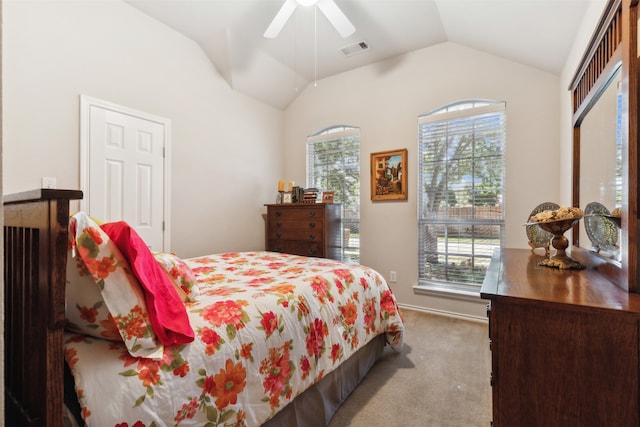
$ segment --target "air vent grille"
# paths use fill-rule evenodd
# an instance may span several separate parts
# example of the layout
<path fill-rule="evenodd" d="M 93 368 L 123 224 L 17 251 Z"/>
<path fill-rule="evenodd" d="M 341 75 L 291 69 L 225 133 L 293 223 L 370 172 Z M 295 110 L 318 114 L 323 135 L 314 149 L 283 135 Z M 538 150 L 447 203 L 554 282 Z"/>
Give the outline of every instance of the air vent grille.
<path fill-rule="evenodd" d="M 363 52 L 369 49 L 369 45 L 366 41 L 362 41 L 357 43 L 352 44 L 339 49 L 343 56 L 347 57 L 355 55 Z"/>

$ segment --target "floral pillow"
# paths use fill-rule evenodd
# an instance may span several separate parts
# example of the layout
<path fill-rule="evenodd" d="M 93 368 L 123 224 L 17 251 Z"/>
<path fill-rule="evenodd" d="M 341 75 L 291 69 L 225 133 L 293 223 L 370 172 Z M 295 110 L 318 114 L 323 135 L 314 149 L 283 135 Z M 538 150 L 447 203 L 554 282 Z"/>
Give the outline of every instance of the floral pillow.
<path fill-rule="evenodd" d="M 81 211 L 70 218 L 70 247 L 76 258 L 82 261 L 87 272 L 91 275 L 114 322 L 115 326 L 131 355 L 135 357 L 144 357 L 158 359 L 162 358 L 163 352 L 163 345 L 158 341 L 149 318 L 144 295 L 139 283 L 132 273 L 128 264 L 120 251 L 101 228 L 90 218 Z M 77 301 L 68 300 L 67 305 L 79 303 L 80 307 L 95 307 L 96 303 L 100 306 L 94 297 L 90 299 L 95 301 L 92 306 L 84 305 Z M 70 280 L 68 287 L 79 286 Z"/>
<path fill-rule="evenodd" d="M 70 249 L 67 255 L 66 282 L 66 298 L 67 304 L 66 309 L 67 329 L 82 334 L 115 341 L 123 341 L 117 329 L 113 318 L 104 302 L 99 288 L 81 258 Z"/>
<path fill-rule="evenodd" d="M 181 298 L 185 302 L 191 302 L 196 301 L 200 293 L 195 274 L 186 264 L 184 261 L 172 253 L 159 252 L 154 254 L 155 259 L 166 273 L 176 289 Z"/>

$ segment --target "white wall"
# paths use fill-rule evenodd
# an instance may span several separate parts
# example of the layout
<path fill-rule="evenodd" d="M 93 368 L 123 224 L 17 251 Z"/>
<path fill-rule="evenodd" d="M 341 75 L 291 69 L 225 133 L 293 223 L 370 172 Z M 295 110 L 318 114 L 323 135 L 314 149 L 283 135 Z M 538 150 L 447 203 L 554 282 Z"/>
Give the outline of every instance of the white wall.
<path fill-rule="evenodd" d="M 572 157 L 573 153 L 572 146 L 573 129 L 572 122 L 572 99 L 570 91 L 568 89 L 576 72 L 579 63 L 595 30 L 597 24 L 601 16 L 607 0 L 592 0 L 589 4 L 576 37 L 572 48 L 569 54 L 561 75 L 560 109 L 561 115 L 561 137 L 562 145 L 560 169 L 562 187 L 561 198 L 564 204 L 571 204 L 572 198 Z"/>
<path fill-rule="evenodd" d="M 316 87 L 310 87 L 286 110 L 285 153 L 285 175 L 299 182 L 305 182 L 305 137 L 334 123 L 361 127 L 361 262 L 376 269 L 388 279 L 390 270 L 397 271 L 398 282 L 390 284 L 400 303 L 484 318 L 486 302 L 479 299 L 472 303 L 418 294 L 411 287 L 417 283 L 418 260 L 417 255 L 417 117 L 452 102 L 465 99 L 489 99 L 505 101 L 507 106 L 506 189 L 506 247 L 528 248 L 525 230 L 522 224 L 536 205 L 546 201 L 560 201 L 560 109 L 558 97 L 560 86 L 558 77 L 545 72 L 453 43 L 445 43 L 319 81 Z M 408 201 L 381 202 L 370 201 L 370 152 L 408 148 Z"/>
<path fill-rule="evenodd" d="M 8 194 L 40 187 L 42 176 L 57 177 L 58 188 L 79 189 L 79 95 L 84 94 L 170 119 L 172 130 L 172 200 L 171 249 L 184 257 L 224 251 L 264 249 L 263 203 L 272 201 L 276 182 L 282 175 L 283 112 L 233 91 L 215 69 L 197 44 L 119 0 L 81 1 L 4 0 L 3 48 L 4 168 L 3 192 Z"/>

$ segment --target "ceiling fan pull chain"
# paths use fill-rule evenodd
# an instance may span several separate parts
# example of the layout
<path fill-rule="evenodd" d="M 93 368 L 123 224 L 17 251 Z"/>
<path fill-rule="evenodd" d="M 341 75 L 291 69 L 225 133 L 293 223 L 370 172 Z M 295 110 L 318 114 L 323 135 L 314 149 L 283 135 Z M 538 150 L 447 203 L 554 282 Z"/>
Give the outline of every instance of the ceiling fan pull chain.
<path fill-rule="evenodd" d="M 298 64 L 297 57 L 298 59 L 297 51 L 298 41 L 299 29 L 299 25 L 298 12 L 295 15 L 295 29 L 293 41 L 294 55 L 294 68 L 293 77 L 294 89 L 296 93 L 299 91 L 298 84 Z"/>
<path fill-rule="evenodd" d="M 317 4 L 314 8 L 314 87 L 317 87 L 317 14 L 318 8 Z"/>

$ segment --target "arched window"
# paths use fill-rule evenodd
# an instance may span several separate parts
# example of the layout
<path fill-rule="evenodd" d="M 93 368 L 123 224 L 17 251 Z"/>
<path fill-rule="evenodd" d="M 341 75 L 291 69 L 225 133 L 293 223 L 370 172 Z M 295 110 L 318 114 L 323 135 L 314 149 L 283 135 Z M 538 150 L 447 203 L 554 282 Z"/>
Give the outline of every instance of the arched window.
<path fill-rule="evenodd" d="M 334 191 L 334 202 L 343 204 L 343 261 L 359 263 L 360 259 L 360 134 L 359 128 L 347 126 L 335 126 L 321 131 L 307 138 L 307 187 L 316 188 L 321 191 Z"/>
<path fill-rule="evenodd" d="M 433 286 L 477 292 L 483 280 L 494 249 L 502 247 L 504 239 L 504 187 L 505 165 L 504 156 L 506 132 L 505 103 L 473 100 L 455 103 L 418 118 L 419 224 L 419 285 L 424 286 Z"/>

